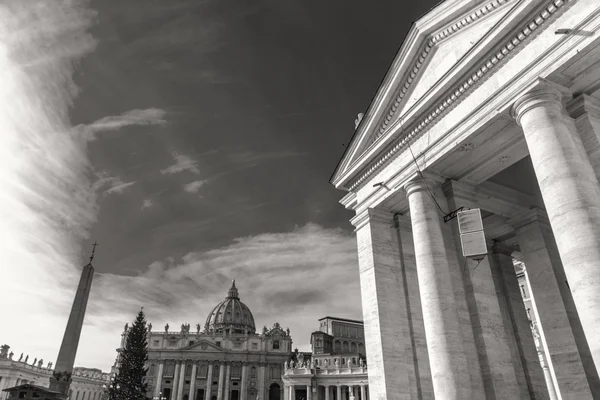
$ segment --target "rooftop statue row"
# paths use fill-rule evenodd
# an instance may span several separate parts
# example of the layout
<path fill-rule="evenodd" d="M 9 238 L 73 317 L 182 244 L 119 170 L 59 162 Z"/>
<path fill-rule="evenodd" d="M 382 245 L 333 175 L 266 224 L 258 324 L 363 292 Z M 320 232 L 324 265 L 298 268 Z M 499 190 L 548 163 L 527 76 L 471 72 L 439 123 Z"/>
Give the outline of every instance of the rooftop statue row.
<path fill-rule="evenodd" d="M 0 347 L 0 359 L 4 359 L 13 360 L 14 353 L 12 351 L 9 353 L 10 346 L 5 344 Z M 43 368 L 43 359 L 39 359 L 39 361 L 36 357 L 31 365 L 39 368 Z M 23 359 L 24 353 L 21 354 L 17 362 L 22 362 L 28 365 L 29 355 L 25 355 L 25 359 Z M 50 361 L 47 365 L 46 369 L 51 369 L 53 364 Z"/>
<path fill-rule="evenodd" d="M 277 321 L 270 330 L 267 326 L 264 326 L 262 332 L 263 335 L 272 335 L 277 332 L 282 336 L 290 336 L 290 331 L 289 327 L 284 331 L 281 326 Z M 178 332 L 169 332 L 170 325 L 167 323 L 164 328 L 164 333 L 167 334 L 171 333 L 173 334 L 177 333 L 184 334 L 189 334 L 190 329 L 190 325 L 189 323 L 181 325 L 181 330 Z M 198 322 L 196 325 L 196 334 L 205 333 L 213 333 L 213 331 L 207 332 L 201 330 L 201 326 Z M 152 333 L 152 325 L 150 322 L 148 325 L 148 333 Z M 128 332 L 129 328 L 128 324 L 125 324 L 124 333 Z"/>

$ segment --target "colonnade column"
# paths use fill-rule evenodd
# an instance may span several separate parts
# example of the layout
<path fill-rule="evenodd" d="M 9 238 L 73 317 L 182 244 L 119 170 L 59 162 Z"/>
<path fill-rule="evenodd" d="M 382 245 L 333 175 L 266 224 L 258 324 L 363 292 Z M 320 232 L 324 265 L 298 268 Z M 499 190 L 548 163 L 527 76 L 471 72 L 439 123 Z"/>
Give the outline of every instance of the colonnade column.
<path fill-rule="evenodd" d="M 326 385 L 325 388 L 325 400 L 330 400 L 330 397 L 331 387 Z"/>
<path fill-rule="evenodd" d="M 231 364 L 227 362 L 225 378 L 224 393 L 224 400 L 229 400 L 230 398 L 230 388 L 231 368 Z"/>
<path fill-rule="evenodd" d="M 342 389 L 341 385 L 337 385 L 336 387 L 337 389 L 336 396 L 336 400 L 342 400 Z"/>
<path fill-rule="evenodd" d="M 366 390 L 365 385 L 361 385 L 360 388 L 360 400 L 366 400 Z"/>
<path fill-rule="evenodd" d="M 540 79 L 538 87 L 522 97 L 514 104 L 512 110 L 517 122 L 522 128 L 535 172 L 564 267 L 571 291 L 596 368 L 600 370 L 600 185 L 579 136 L 575 130 L 574 124 L 568 122 L 561 101 L 562 93 L 551 84 Z"/>
<path fill-rule="evenodd" d="M 247 371 L 248 367 L 245 363 L 242 365 L 241 382 L 241 392 L 240 399 L 243 400 L 247 400 L 247 379 L 248 381 L 247 375 Z"/>
<path fill-rule="evenodd" d="M 492 278 L 499 293 L 499 297 L 505 304 L 502 308 L 505 313 L 504 317 L 505 321 L 504 327 L 508 340 L 512 360 L 518 383 L 521 398 L 546 399 L 546 385 L 542 370 L 540 367 L 535 345 L 531 332 L 530 323 L 527 316 L 517 278 L 512 256 L 514 249 L 497 243 L 493 242 L 488 244 L 490 251 L 488 255 L 492 269 Z"/>
<path fill-rule="evenodd" d="M 219 367 L 219 376 L 218 387 L 217 400 L 222 400 L 223 398 L 223 388 L 224 384 L 225 368 L 225 364 L 221 363 Z"/>
<path fill-rule="evenodd" d="M 549 354 L 548 364 L 554 372 L 552 384 L 556 383 L 558 389 L 563 395 L 572 394 L 582 398 L 589 397 L 595 392 L 600 392 L 597 373 L 593 367 L 589 347 L 581 327 L 581 323 L 573 300 L 550 226 L 543 210 L 533 209 L 520 218 L 509 221 L 516 228 L 517 236 L 525 264 L 531 290 L 532 303 L 542 348 L 546 348 Z M 589 360 L 586 364 L 585 359 Z"/>
<path fill-rule="evenodd" d="M 177 392 L 179 383 L 179 379 L 181 366 L 181 362 L 176 361 L 175 364 L 175 369 L 173 378 L 173 382 L 171 394 L 171 400 L 177 400 Z"/>
<path fill-rule="evenodd" d="M 208 366 L 206 386 L 205 395 L 205 400 L 211 400 L 212 395 L 211 391 L 212 387 L 213 373 L 213 364 L 211 361 Z"/>
<path fill-rule="evenodd" d="M 268 397 L 265 394 L 265 364 L 261 363 L 259 367 L 258 376 L 258 392 L 260 396 L 260 399 L 264 399 Z"/>
<path fill-rule="evenodd" d="M 292 383 L 290 386 L 289 384 L 289 391 L 288 400 L 295 400 L 295 387 Z"/>
<path fill-rule="evenodd" d="M 183 398 L 183 390 L 185 382 L 186 365 L 186 361 L 182 361 L 181 364 L 179 378 L 178 386 L 177 391 L 177 395 L 176 399 L 178 400 L 182 400 Z"/>
<path fill-rule="evenodd" d="M 434 393 L 436 398 L 450 400 L 471 399 L 472 395 L 469 369 L 463 345 L 463 341 L 452 280 L 452 273 L 446 250 L 441 223 L 441 217 L 425 180 L 420 179 L 407 183 L 405 188 L 409 202 L 421 301 Z"/>
<path fill-rule="evenodd" d="M 159 397 L 162 390 L 162 384 L 164 369 L 164 361 L 160 361 L 159 364 L 156 378 L 155 383 L 154 393 L 154 397 Z"/>
<path fill-rule="evenodd" d="M 311 390 L 312 392 L 312 386 L 309 384 L 307 385 L 306 386 L 307 395 L 306 400 L 311 400 L 312 395 Z"/>
<path fill-rule="evenodd" d="M 409 399 L 411 390 L 408 377 L 412 367 L 410 345 L 410 333 L 407 322 L 408 318 L 398 240 L 392 214 L 382 210 L 368 209 L 355 217 L 352 222 L 356 226 L 361 294 L 366 346 L 369 359 L 369 380 L 375 397 L 391 400 Z"/>
<path fill-rule="evenodd" d="M 197 361 L 194 361 L 192 367 L 190 383 L 190 387 L 189 400 L 196 400 L 196 390 L 197 370 Z M 197 399 L 200 400 L 202 399 Z"/>

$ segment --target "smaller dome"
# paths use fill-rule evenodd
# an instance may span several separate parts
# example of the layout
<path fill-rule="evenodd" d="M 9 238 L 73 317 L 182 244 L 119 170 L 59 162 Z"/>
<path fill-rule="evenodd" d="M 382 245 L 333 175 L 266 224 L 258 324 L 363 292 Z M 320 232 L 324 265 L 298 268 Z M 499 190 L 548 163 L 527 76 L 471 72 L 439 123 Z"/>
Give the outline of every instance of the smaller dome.
<path fill-rule="evenodd" d="M 205 327 L 206 332 L 214 331 L 218 333 L 228 331 L 231 333 L 245 333 L 254 334 L 256 330 L 253 316 L 249 308 L 239 300 L 239 292 L 233 279 L 232 284 L 224 301 L 220 302 L 211 312 L 206 320 Z"/>

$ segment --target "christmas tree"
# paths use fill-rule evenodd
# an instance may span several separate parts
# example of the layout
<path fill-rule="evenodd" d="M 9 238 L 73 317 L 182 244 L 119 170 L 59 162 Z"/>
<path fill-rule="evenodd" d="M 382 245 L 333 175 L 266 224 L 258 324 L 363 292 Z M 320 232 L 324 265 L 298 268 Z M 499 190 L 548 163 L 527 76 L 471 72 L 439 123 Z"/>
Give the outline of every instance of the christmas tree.
<path fill-rule="evenodd" d="M 145 366 L 148 356 L 147 329 L 145 317 L 142 308 L 132 326 L 128 331 L 125 347 L 121 350 L 119 367 L 118 372 L 113 381 L 109 393 L 109 400 L 143 400 L 147 399 L 146 392 L 147 385 L 145 381 L 147 370 Z"/>

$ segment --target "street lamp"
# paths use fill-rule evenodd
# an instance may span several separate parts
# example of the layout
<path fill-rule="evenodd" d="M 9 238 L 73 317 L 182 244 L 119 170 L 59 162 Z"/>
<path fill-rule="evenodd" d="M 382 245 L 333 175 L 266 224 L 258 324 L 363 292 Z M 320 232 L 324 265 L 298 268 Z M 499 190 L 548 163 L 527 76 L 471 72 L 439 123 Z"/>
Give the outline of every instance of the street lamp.
<path fill-rule="evenodd" d="M 153 396 L 153 400 L 166 400 L 167 398 L 162 395 L 162 392 L 159 392 L 159 396 Z"/>

